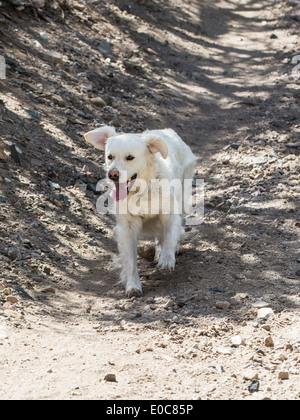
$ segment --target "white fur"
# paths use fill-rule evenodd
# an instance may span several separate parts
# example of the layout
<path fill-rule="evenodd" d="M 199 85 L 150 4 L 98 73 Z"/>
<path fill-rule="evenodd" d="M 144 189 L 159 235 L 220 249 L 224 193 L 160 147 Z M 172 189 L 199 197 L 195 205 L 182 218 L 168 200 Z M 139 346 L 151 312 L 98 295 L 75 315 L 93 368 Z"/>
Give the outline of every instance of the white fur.
<path fill-rule="evenodd" d="M 126 214 L 117 213 L 117 221 L 116 234 L 122 267 L 121 280 L 125 287 L 127 296 L 140 296 L 142 292 L 142 287 L 139 277 L 137 265 L 137 252 L 138 238 L 140 234 L 150 234 L 156 236 L 156 258 L 159 268 L 173 270 L 175 266 L 175 254 L 179 246 L 180 238 L 184 232 L 181 214 L 175 214 L 174 207 L 182 197 L 174 195 L 170 192 L 171 196 L 167 197 L 173 204 L 170 209 L 170 213 L 149 214 L 151 203 L 154 199 L 156 192 L 151 190 L 151 180 L 158 180 L 167 179 L 168 181 L 190 179 L 192 178 L 196 159 L 191 150 L 172 129 L 146 131 L 140 134 L 118 134 L 113 127 L 105 126 L 92 131 L 85 135 L 86 140 L 95 147 L 106 152 L 106 166 L 108 171 L 117 170 L 120 174 L 127 173 L 127 180 L 137 173 L 136 185 L 141 180 L 148 184 L 148 190 L 130 191 L 125 201 L 127 206 L 134 193 L 147 205 L 147 211 L 141 206 L 139 214 L 132 214 L 129 208 Z M 134 156 L 133 160 L 125 160 L 129 155 Z M 127 181 L 121 178 L 120 182 Z"/>

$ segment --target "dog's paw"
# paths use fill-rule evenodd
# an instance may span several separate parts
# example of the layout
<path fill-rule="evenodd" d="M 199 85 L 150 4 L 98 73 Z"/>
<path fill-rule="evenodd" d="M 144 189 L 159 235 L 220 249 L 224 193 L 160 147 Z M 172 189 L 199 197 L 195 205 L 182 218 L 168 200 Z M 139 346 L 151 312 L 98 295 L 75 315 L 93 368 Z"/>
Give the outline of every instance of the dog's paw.
<path fill-rule="evenodd" d="M 173 271 L 175 268 L 175 256 L 165 256 L 161 255 L 159 260 L 158 267 L 159 269 Z"/>
<path fill-rule="evenodd" d="M 126 296 L 129 298 L 136 297 L 140 297 L 144 294 L 143 293 L 141 288 L 132 287 L 127 289 L 126 290 Z"/>

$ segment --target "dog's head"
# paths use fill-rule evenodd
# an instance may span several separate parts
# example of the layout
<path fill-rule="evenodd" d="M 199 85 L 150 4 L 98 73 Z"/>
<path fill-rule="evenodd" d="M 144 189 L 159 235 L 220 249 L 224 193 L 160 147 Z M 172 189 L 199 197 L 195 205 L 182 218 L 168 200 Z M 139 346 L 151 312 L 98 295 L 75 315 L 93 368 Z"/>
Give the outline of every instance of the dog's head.
<path fill-rule="evenodd" d="M 153 161 L 154 154 L 159 152 L 165 160 L 168 156 L 168 147 L 166 141 L 150 132 L 146 132 L 139 134 L 118 134 L 113 126 L 105 126 L 89 132 L 85 135 L 86 141 L 95 147 L 100 150 L 105 150 L 106 165 L 108 176 L 114 183 L 114 189 L 111 196 L 117 201 L 121 201 L 126 198 L 136 179 L 147 179 L 150 167 Z"/>

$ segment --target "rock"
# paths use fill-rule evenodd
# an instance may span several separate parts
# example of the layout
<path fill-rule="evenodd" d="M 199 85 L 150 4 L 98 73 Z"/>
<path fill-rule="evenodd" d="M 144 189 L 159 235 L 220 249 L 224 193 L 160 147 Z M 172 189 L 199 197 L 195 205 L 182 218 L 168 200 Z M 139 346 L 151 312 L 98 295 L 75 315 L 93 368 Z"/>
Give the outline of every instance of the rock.
<path fill-rule="evenodd" d="M 6 297 L 6 301 L 11 303 L 13 304 L 18 302 L 18 299 L 14 296 L 9 295 L 9 296 Z"/>
<path fill-rule="evenodd" d="M 245 369 L 247 370 L 242 371 L 242 376 L 244 380 L 252 380 L 250 381 L 257 380 L 259 378 L 258 373 L 256 371 L 249 369 Z"/>
<path fill-rule="evenodd" d="M 59 184 L 51 182 L 50 180 L 48 183 L 48 185 L 54 190 L 60 190 L 61 188 Z"/>
<path fill-rule="evenodd" d="M 257 379 L 256 379 L 252 380 L 252 381 L 248 387 L 249 392 L 251 393 L 258 392 L 259 390 L 260 383 L 259 382 Z"/>
<path fill-rule="evenodd" d="M 231 304 L 227 301 L 216 301 L 215 306 L 216 308 L 221 310 L 225 310 L 229 309 L 230 305 Z"/>
<path fill-rule="evenodd" d="M 260 320 L 269 318 L 274 312 L 273 311 L 271 308 L 262 308 L 258 310 L 257 314 L 257 318 L 260 319 Z"/>
<path fill-rule="evenodd" d="M 105 381 L 110 382 L 117 382 L 116 377 L 116 375 L 114 374 L 107 374 L 104 378 Z"/>
<path fill-rule="evenodd" d="M 146 48 L 145 49 L 145 50 L 149 55 L 154 56 L 158 56 L 158 53 L 156 51 L 149 47 L 148 47 Z"/>
<path fill-rule="evenodd" d="M 270 36 L 270 39 L 278 39 L 278 36 L 276 34 L 272 33 Z"/>
<path fill-rule="evenodd" d="M 225 290 L 221 288 L 217 287 L 212 287 L 214 288 L 210 288 L 209 291 L 209 292 L 214 293 L 225 293 Z"/>
<path fill-rule="evenodd" d="M 72 5 L 74 9 L 79 10 L 77 11 L 83 12 L 85 10 L 86 6 L 84 3 L 73 3 Z"/>
<path fill-rule="evenodd" d="M 79 113 L 78 111 L 78 116 L 84 119 L 89 120 L 90 120 L 94 118 L 89 114 L 83 113 L 85 112 L 80 111 Z"/>
<path fill-rule="evenodd" d="M 50 61 L 55 64 L 63 64 L 63 59 L 61 55 L 62 54 L 56 53 L 58 52 L 48 50 L 44 50 L 43 53 L 44 58 Z"/>
<path fill-rule="evenodd" d="M 54 197 L 54 204 L 55 204 L 59 207 L 65 206 L 68 207 L 70 206 L 70 203 L 68 197 L 64 194 L 56 194 Z"/>
<path fill-rule="evenodd" d="M 53 102 L 53 103 L 61 107 L 65 107 L 66 106 L 66 102 L 60 95 L 54 94 L 54 96 L 53 94 L 51 98 Z"/>
<path fill-rule="evenodd" d="M 256 353 L 261 355 L 265 356 L 265 353 L 261 348 L 257 347 L 255 349 Z"/>
<path fill-rule="evenodd" d="M 49 35 L 45 32 L 40 32 L 39 34 L 42 40 L 45 41 L 49 41 Z"/>
<path fill-rule="evenodd" d="M 47 266 L 43 266 L 42 270 L 45 274 L 50 275 L 51 273 L 51 268 Z"/>
<path fill-rule="evenodd" d="M 17 246 L 13 246 L 15 247 L 5 248 L 4 251 L 4 255 L 5 255 L 12 261 L 19 260 L 23 257 L 21 255 L 20 248 Z"/>
<path fill-rule="evenodd" d="M 56 292 L 54 288 L 50 287 L 48 287 L 43 289 L 42 288 L 41 293 L 51 293 L 55 294 L 55 292 Z"/>
<path fill-rule="evenodd" d="M 0 196 L 0 203 L 6 203 L 6 197 L 2 196 Z"/>
<path fill-rule="evenodd" d="M 102 107 L 106 106 L 106 102 L 100 97 L 94 97 L 96 98 L 91 98 L 91 103 L 95 105 L 95 106 Z"/>
<path fill-rule="evenodd" d="M 2 294 L 6 296 L 10 295 L 11 291 L 9 288 L 4 288 L 1 292 Z"/>
<path fill-rule="evenodd" d="M 33 3 L 40 8 L 44 7 L 46 2 L 46 0 L 32 0 Z"/>
<path fill-rule="evenodd" d="M 274 342 L 271 336 L 269 336 L 265 338 L 264 342 L 267 347 L 272 347 L 274 346 Z"/>
<path fill-rule="evenodd" d="M 279 371 L 278 374 L 278 379 L 284 380 L 288 380 L 289 378 L 289 372 L 285 371 Z"/>
<path fill-rule="evenodd" d="M 271 305 L 266 302 L 262 300 L 259 300 L 255 302 L 251 305 L 254 307 L 258 308 L 262 308 L 271 307 L 269 306 Z"/>
<path fill-rule="evenodd" d="M 231 342 L 232 343 L 231 346 L 234 347 L 238 347 L 242 345 L 245 345 L 245 343 L 244 339 L 240 336 L 239 335 L 237 336 L 232 337 Z"/>

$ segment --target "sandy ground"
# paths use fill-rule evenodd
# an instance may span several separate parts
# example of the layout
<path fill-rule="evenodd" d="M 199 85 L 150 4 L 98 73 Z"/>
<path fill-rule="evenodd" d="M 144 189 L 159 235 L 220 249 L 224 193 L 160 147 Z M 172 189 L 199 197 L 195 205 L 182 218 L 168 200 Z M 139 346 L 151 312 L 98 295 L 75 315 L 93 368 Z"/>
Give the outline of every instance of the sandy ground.
<path fill-rule="evenodd" d="M 4 1 L 0 9 L 0 53 L 8 64 L 6 80 L 1 80 L 0 181 L 0 399 L 299 399 L 300 345 L 299 283 L 300 279 L 299 144 L 300 137 L 299 112 L 300 90 L 295 56 L 299 53 L 300 6 L 297 1 L 210 1 L 206 0 L 128 1 L 111 0 L 61 6 L 54 2 L 37 12 L 30 8 L 19 11 Z M 114 124 L 119 130 L 129 131 L 173 127 L 191 147 L 198 158 L 196 178 L 205 180 L 205 218 L 194 238 L 183 245 L 174 273 L 166 274 L 159 271 L 151 259 L 151 243 L 147 242 L 141 247 L 138 261 L 144 292 L 142 299 L 127 299 L 117 282 L 118 274 L 114 262 L 117 247 L 113 238 L 114 217 L 96 214 L 94 186 L 103 175 L 103 155 L 85 144 L 83 133 L 102 123 Z M 107 381 L 108 374 L 115 375 L 115 382 Z"/>

